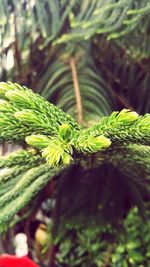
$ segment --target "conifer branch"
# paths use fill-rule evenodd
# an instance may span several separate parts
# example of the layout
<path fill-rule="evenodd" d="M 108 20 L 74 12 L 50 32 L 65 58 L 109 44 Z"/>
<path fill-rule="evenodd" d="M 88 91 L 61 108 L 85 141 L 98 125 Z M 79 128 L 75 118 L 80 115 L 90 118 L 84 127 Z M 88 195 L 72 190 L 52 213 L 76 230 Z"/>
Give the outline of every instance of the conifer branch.
<path fill-rule="evenodd" d="M 120 112 L 113 112 L 110 116 L 102 118 L 100 122 L 92 127 L 86 130 L 85 131 L 86 135 L 91 134 L 98 135 L 103 134 L 107 137 L 111 139 L 112 141 L 120 143 L 138 143 L 148 145 L 150 144 L 150 114 L 145 114 L 144 116 L 140 116 L 135 112 L 131 112 L 126 109 L 124 109 Z"/>
<path fill-rule="evenodd" d="M 35 162 L 41 163 L 42 161 L 40 155 L 36 154 L 36 151 L 33 149 L 29 149 L 31 150 L 21 150 L 14 152 L 11 153 L 5 156 L 1 156 L 0 159 L 0 168 L 9 167 L 11 167 L 17 165 L 32 164 L 33 162 L 37 163 Z"/>
<path fill-rule="evenodd" d="M 7 222 L 22 208 L 30 201 L 32 197 L 44 187 L 46 183 L 62 170 L 61 166 L 65 165 L 69 165 L 83 158 L 87 163 L 91 153 L 95 154 L 95 164 L 101 165 L 102 162 L 107 162 L 120 169 L 124 173 L 131 177 L 131 181 L 148 192 L 150 191 L 149 184 L 150 171 L 149 164 L 150 152 L 149 148 L 150 140 L 150 113 L 140 117 L 136 112 L 125 109 L 119 112 L 113 112 L 110 116 L 104 117 L 98 123 L 87 129 L 83 128 L 69 115 L 65 113 L 60 109 L 48 102 L 43 98 L 25 87 L 11 83 L 0 83 L 0 94 L 1 98 L 0 105 L 0 141 L 11 140 L 23 141 L 35 149 L 17 151 L 5 156 L 0 156 L 0 168 L 9 167 L 6 171 L 0 175 L 0 206 L 1 210 L 0 217 L 0 226 Z M 138 164 L 140 167 L 138 171 L 134 170 Z M 145 178 L 140 179 L 142 171 Z M 145 184 L 148 185 L 146 189 Z"/>
<path fill-rule="evenodd" d="M 39 175 L 35 181 L 33 178 L 34 172 L 31 176 L 33 180 L 33 182 L 28 186 L 24 188 L 22 188 L 22 190 L 17 193 L 17 190 L 14 199 L 7 203 L 5 202 L 5 207 L 4 205 L 1 209 L 0 218 L 0 224 L 1 228 L 7 221 L 8 224 L 13 217 L 19 211 L 25 206 L 29 203 L 29 202 L 52 178 L 54 176 L 59 173 L 60 170 L 50 170 L 49 166 L 48 168 L 47 166 L 47 170 L 43 175 Z M 28 173 L 24 175 L 26 176 L 30 174 Z M 31 169 L 30 172 L 34 171 L 36 171 Z"/>

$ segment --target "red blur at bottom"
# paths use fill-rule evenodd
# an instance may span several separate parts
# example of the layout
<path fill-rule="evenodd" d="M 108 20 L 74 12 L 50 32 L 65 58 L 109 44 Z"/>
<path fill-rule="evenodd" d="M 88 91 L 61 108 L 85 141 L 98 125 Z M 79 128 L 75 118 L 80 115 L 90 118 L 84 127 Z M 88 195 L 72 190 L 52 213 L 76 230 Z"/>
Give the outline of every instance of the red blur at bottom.
<path fill-rule="evenodd" d="M 17 257 L 13 255 L 1 255 L 0 258 L 0 267 L 41 267 L 35 263 L 27 257 Z"/>

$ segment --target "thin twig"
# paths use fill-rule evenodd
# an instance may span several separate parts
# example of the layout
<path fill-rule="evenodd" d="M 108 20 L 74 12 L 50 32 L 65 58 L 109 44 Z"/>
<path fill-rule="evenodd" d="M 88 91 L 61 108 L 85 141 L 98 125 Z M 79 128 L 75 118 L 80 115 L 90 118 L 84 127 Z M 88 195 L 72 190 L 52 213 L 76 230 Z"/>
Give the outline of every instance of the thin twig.
<path fill-rule="evenodd" d="M 78 122 L 81 124 L 83 123 L 83 113 L 82 104 L 80 90 L 78 78 L 77 74 L 77 70 L 75 61 L 76 60 L 72 57 L 71 56 L 69 62 L 72 74 L 72 77 L 74 86 L 74 90 L 76 99 L 77 109 Z"/>

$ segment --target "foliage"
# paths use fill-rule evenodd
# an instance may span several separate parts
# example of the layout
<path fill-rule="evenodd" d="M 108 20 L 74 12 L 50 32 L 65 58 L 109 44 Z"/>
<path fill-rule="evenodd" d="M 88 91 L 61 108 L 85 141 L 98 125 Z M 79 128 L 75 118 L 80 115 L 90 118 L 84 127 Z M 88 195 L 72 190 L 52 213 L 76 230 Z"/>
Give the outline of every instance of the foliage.
<path fill-rule="evenodd" d="M 13 215 L 19 211 L 31 198 L 36 193 L 46 184 L 48 180 L 58 173 L 58 169 L 50 169 L 62 165 L 69 165 L 74 158 L 77 161 L 85 154 L 84 160 L 86 165 L 86 159 L 90 153 L 99 152 L 97 159 L 99 165 L 99 157 L 102 165 L 103 160 L 104 161 L 121 168 L 121 165 L 117 156 L 113 155 L 114 148 L 119 152 L 120 148 L 122 154 L 125 150 L 128 159 L 133 154 L 132 161 L 128 163 L 125 157 L 126 166 L 131 166 L 127 169 L 129 174 L 132 172 L 133 166 L 138 161 L 146 166 L 145 177 L 146 181 L 149 176 L 149 162 L 148 158 L 149 154 L 150 128 L 149 124 L 150 120 L 149 113 L 142 117 L 135 112 L 124 109 L 120 112 L 113 112 L 111 115 L 100 120 L 99 124 L 94 125 L 89 128 L 82 127 L 75 122 L 71 116 L 66 114 L 58 108 L 44 100 L 43 98 L 24 87 L 11 83 L 1 83 L 0 85 L 0 94 L 2 99 L 0 104 L 1 116 L 0 127 L 1 133 L 0 135 L 1 141 L 15 140 L 16 141 L 25 141 L 30 145 L 38 149 L 38 151 L 31 150 L 27 151 L 20 151 L 6 157 L 1 157 L 2 167 L 13 166 L 7 172 L 1 175 L 2 190 L 0 200 L 2 209 L 1 210 L 0 220 L 1 224 L 11 219 Z M 139 153 L 136 161 L 134 159 L 134 149 L 136 153 L 137 148 L 135 143 L 145 144 L 145 150 L 143 146 L 138 146 L 139 152 L 145 151 L 145 157 Z M 31 159 L 26 166 L 25 163 L 29 156 L 31 152 Z M 6 187 L 11 183 L 10 191 L 6 193 Z M 137 179 L 136 183 L 142 184 L 142 181 Z M 37 167 L 40 162 L 44 166 Z M 18 163 L 23 163 L 23 166 L 18 166 Z M 12 185 L 12 179 L 16 182 Z M 12 201 L 17 204 L 12 205 Z M 48 174 L 51 170 L 51 176 Z M 146 190 L 149 192 L 149 186 Z M 126 145 L 126 152 L 124 147 Z M 12 207 L 10 211 L 10 204 Z M 131 179 L 134 181 L 134 177 Z"/>
<path fill-rule="evenodd" d="M 149 212 L 147 212 L 147 221 L 145 224 L 139 217 L 137 212 L 137 208 L 133 208 L 129 213 L 127 217 L 124 221 L 125 233 L 118 232 L 117 235 L 115 230 L 109 225 L 98 225 L 93 221 L 89 222 L 85 225 L 81 224 L 76 225 L 68 223 L 66 227 L 66 235 L 58 240 L 57 242 L 60 242 L 60 249 L 57 258 L 58 262 L 63 264 L 64 267 L 85 266 L 95 267 L 102 266 L 109 266 L 113 267 L 120 266 L 126 267 L 127 266 L 147 266 L 150 264 L 149 255 L 149 238 L 150 240 L 149 229 L 150 225 L 149 222 Z"/>
<path fill-rule="evenodd" d="M 122 264 L 132 266 L 139 260 L 138 264 L 147 264 L 149 255 L 141 249 L 141 261 L 135 252 L 131 255 L 125 245 L 125 238 L 122 234 L 121 249 L 116 240 L 117 235 L 115 231 L 123 224 L 123 220 L 132 206 L 137 206 L 141 215 L 145 219 L 145 205 L 150 199 L 150 140 L 149 63 L 150 51 L 149 40 L 150 18 L 149 14 L 150 0 L 137 1 L 129 0 L 84 1 L 74 0 L 35 0 L 0 0 L 0 56 L 1 60 L 0 71 L 1 82 L 0 87 L 0 142 L 14 142 L 20 145 L 20 150 L 0 157 L 0 231 L 4 232 L 8 226 L 14 226 L 18 220 L 29 220 L 28 225 L 36 209 L 42 204 L 44 195 L 41 190 L 51 189 L 47 197 L 52 198 L 55 203 L 50 214 L 53 220 L 52 235 L 56 238 L 61 232 L 60 253 L 61 261 L 71 261 L 66 264 L 80 264 L 93 266 L 104 261 L 103 253 L 99 256 L 99 251 L 111 252 L 111 258 L 114 266 L 119 266 L 120 256 L 124 260 Z M 96 234 L 101 235 L 104 228 L 104 224 L 109 225 L 115 235 L 116 250 L 109 248 L 110 239 L 106 240 L 105 244 L 98 243 Z M 141 221 L 132 211 L 131 221 L 136 222 L 139 227 L 137 231 L 142 232 Z M 71 235 L 75 232 L 75 245 L 71 244 L 66 237 Z M 65 243 L 64 237 L 68 248 L 67 257 L 61 242 Z M 79 257 L 75 259 L 71 256 L 70 246 Z M 89 218 L 89 229 L 84 229 L 83 226 Z M 65 228 L 68 222 L 72 225 L 70 230 Z M 148 258 L 143 263 L 143 255 Z M 125 225 L 128 233 L 129 227 Z M 76 230 L 76 224 L 80 229 Z M 90 240 L 86 241 L 90 234 Z M 127 216 L 125 223 L 129 220 Z"/>
<path fill-rule="evenodd" d="M 150 111 L 149 96 L 149 65 L 148 63 L 149 55 L 145 55 L 141 59 L 139 55 L 134 56 L 134 52 L 136 55 L 136 45 L 138 41 L 134 37 L 133 39 L 136 44 L 132 47 L 132 51 L 129 51 L 128 48 L 123 48 L 123 46 L 119 46 L 117 42 L 109 42 L 104 38 L 96 36 L 93 41 L 92 48 L 94 58 L 100 72 L 103 77 L 108 83 L 112 89 L 117 99 L 120 107 L 122 105 L 131 109 L 135 109 L 139 114 L 144 114 Z M 99 52 L 102 55 L 99 58 Z M 124 43 L 126 40 L 124 37 Z M 111 58 L 111 63 L 109 62 Z M 132 41 L 132 38 L 129 39 Z M 130 45 L 130 42 L 127 44 Z M 140 42 L 141 44 L 144 42 Z"/>

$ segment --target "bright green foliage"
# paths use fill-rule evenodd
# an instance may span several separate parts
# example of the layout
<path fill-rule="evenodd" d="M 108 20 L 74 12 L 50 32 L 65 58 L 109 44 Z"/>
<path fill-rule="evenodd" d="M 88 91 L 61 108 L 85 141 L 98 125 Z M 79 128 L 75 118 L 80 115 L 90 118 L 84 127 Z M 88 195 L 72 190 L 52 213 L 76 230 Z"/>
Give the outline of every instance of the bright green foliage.
<path fill-rule="evenodd" d="M 38 115 L 37 122 L 35 122 L 35 125 L 40 127 L 40 123 L 42 124 L 41 127 L 42 129 L 42 125 L 44 129 L 47 128 L 47 132 L 56 131 L 57 131 L 59 125 L 63 124 L 61 123 L 69 122 L 74 129 L 78 128 L 78 126 L 76 122 L 71 118 L 71 116 L 65 114 L 52 104 L 50 104 L 44 99 L 40 96 L 35 94 L 30 90 L 25 87 L 22 87 L 16 84 L 8 83 L 7 84 L 1 83 L 0 86 L 0 91 L 2 95 L 3 93 L 3 97 L 9 100 L 10 106 L 11 106 L 13 102 L 13 106 L 17 112 L 13 115 L 20 120 L 20 121 L 25 123 L 27 119 L 27 123 L 32 123 L 32 118 L 30 117 L 34 116 L 34 120 L 37 114 Z M 48 122 L 51 121 L 51 124 Z M 14 113 L 13 111 L 12 109 L 12 113 Z M 35 114 L 34 112 L 35 109 Z"/>
<path fill-rule="evenodd" d="M 110 140 L 102 136 L 97 137 L 93 136 L 83 136 L 83 139 L 80 140 L 80 136 L 81 128 L 71 117 L 53 105 L 44 100 L 42 97 L 36 94 L 24 87 L 19 86 L 15 84 L 9 83 L 1 83 L 0 86 L 1 94 L 4 99 L 6 103 L 9 108 L 5 110 L 5 105 L 3 100 L 1 108 L 2 116 L 7 116 L 8 123 L 16 123 L 16 129 L 21 125 L 20 129 L 24 135 L 28 135 L 28 131 L 26 134 L 26 126 L 34 132 L 48 134 L 51 139 L 45 136 L 39 135 L 30 136 L 26 138 L 27 143 L 37 148 L 45 148 L 42 153 L 43 157 L 47 159 L 48 163 L 52 166 L 56 165 L 61 161 L 66 164 L 70 164 L 73 146 L 77 150 L 85 152 L 95 152 L 101 149 L 109 147 L 111 143 Z M 7 133 L 7 125 L 3 117 L 3 121 L 1 123 L 1 139 L 5 135 L 5 140 L 9 140 L 6 135 L 2 133 Z M 21 140 L 22 136 L 18 137 L 18 133 L 15 139 Z M 8 114 L 12 116 L 11 118 L 11 122 L 9 122 Z"/>
<path fill-rule="evenodd" d="M 1 115 L 1 140 L 4 135 L 4 140 L 9 140 L 10 136 L 5 135 L 5 133 L 10 131 L 8 125 L 13 124 L 12 135 L 17 128 L 23 134 L 19 136 L 18 131 L 16 138 L 14 135 L 13 139 L 21 140 L 23 135 L 27 135 L 26 140 L 28 144 L 40 149 L 45 148 L 43 155 L 47 158 L 49 163 L 51 162 L 50 158 L 52 152 L 52 166 L 59 163 L 62 157 L 62 163 L 64 158 L 64 162 L 69 163 L 71 159 L 72 149 L 74 147 L 77 151 L 88 152 L 95 152 L 101 149 L 108 148 L 111 144 L 111 140 L 115 142 L 132 142 L 134 143 L 139 142 L 149 144 L 150 136 L 150 115 L 140 116 L 140 118 L 137 113 L 125 109 L 120 112 L 114 112 L 109 116 L 101 119 L 100 123 L 95 125 L 88 129 L 81 130 L 79 125 L 69 116 L 53 105 L 48 103 L 41 97 L 26 88 L 17 85 L 1 83 L 0 86 L 2 97 L 8 100 L 4 100 L 0 103 Z M 28 128 L 34 132 L 39 132 L 39 134 L 28 136 L 28 132 L 25 132 Z M 46 134 L 49 136 L 39 135 L 42 133 Z M 65 121 L 69 123 L 64 124 Z M 57 147 L 58 148 L 58 154 L 57 155 Z"/>
<path fill-rule="evenodd" d="M 43 98 L 24 87 L 19 86 L 11 83 L 0 83 L 1 95 L 7 100 L 4 100 L 0 106 L 2 114 L 3 122 L 1 122 L 1 138 L 3 138 L 5 132 L 10 130 L 7 125 L 6 122 L 10 123 L 15 123 L 13 131 L 19 128 L 21 122 L 21 127 L 22 135 L 29 135 L 25 132 L 28 126 L 34 132 L 38 132 L 39 134 L 26 137 L 26 142 L 36 148 L 43 149 L 42 156 L 46 159 L 50 166 L 54 166 L 60 163 L 68 164 L 72 161 L 73 148 L 77 151 L 93 153 L 99 151 L 99 150 L 108 148 L 111 144 L 111 140 L 115 142 L 134 142 L 132 143 L 139 142 L 149 144 L 150 136 L 150 118 L 148 114 L 140 118 L 137 113 L 124 109 L 120 112 L 114 112 L 109 116 L 102 119 L 99 124 L 97 124 L 88 129 L 81 130 L 81 127 L 69 116 L 53 105 L 46 102 Z M 18 137 L 18 132 L 17 134 L 18 141 L 22 140 L 22 136 Z M 6 135 L 4 140 L 9 140 L 9 136 Z M 8 105 L 9 109 L 5 109 L 4 101 L 6 102 L 6 108 Z M 48 136 L 41 135 L 41 133 L 47 134 Z M 11 113 L 11 122 L 9 116 Z"/>
<path fill-rule="evenodd" d="M 27 143 L 28 144 L 31 146 L 42 149 L 42 148 L 46 148 L 49 144 L 51 140 L 46 136 L 44 135 L 30 135 L 32 136 L 27 136 L 25 139 L 25 140 Z"/>
<path fill-rule="evenodd" d="M 0 219 L 0 223 L 8 221 L 25 205 L 26 205 L 33 195 L 39 191 L 52 177 L 62 170 L 61 168 L 57 170 L 56 166 L 69 165 L 78 162 L 85 167 L 89 169 L 90 154 L 95 154 L 95 166 L 100 166 L 105 162 L 119 168 L 125 176 L 127 174 L 131 179 L 136 197 L 141 203 L 140 194 L 135 186 L 148 193 L 150 192 L 149 186 L 147 186 L 150 173 L 149 163 L 150 153 L 149 147 L 150 137 L 150 115 L 139 116 L 136 112 L 124 109 L 120 112 L 114 112 L 109 116 L 103 117 L 100 122 L 88 128 L 81 126 L 70 116 L 52 104 L 44 100 L 44 98 L 26 88 L 16 84 L 10 83 L 0 83 L 0 91 L 2 99 L 0 103 L 0 141 L 18 140 L 17 142 L 23 141 L 38 150 L 21 150 L 0 158 L 0 167 L 10 167 L 8 170 L 0 175 L 0 182 L 1 186 L 0 193 L 0 204 L 1 208 Z M 140 178 L 142 174 L 144 177 Z"/>
<path fill-rule="evenodd" d="M 65 136 L 66 130 L 65 131 L 64 133 L 62 132 L 63 128 L 61 128 L 61 134 L 59 131 L 59 137 L 57 138 L 51 138 L 51 139 L 43 135 L 32 135 L 28 137 L 26 137 L 26 142 L 34 147 L 41 149 L 43 149 L 42 152 L 42 156 L 47 159 L 46 160 L 49 164 L 50 166 L 54 167 L 54 166 L 59 164 L 62 161 L 63 164 L 67 164 L 68 165 L 72 159 L 71 154 L 72 156 L 73 151 L 72 150 L 71 144 L 65 142 Z M 66 129 L 66 125 L 65 128 Z"/>
<path fill-rule="evenodd" d="M 84 152 L 93 153 L 99 151 L 99 150 L 108 148 L 111 144 L 111 143 L 110 139 L 105 137 L 106 136 L 100 135 L 96 136 L 96 134 L 91 133 L 93 134 L 89 135 L 85 132 L 87 131 L 83 131 L 77 140 L 75 140 L 75 148 L 80 151 Z"/>
<path fill-rule="evenodd" d="M 113 112 L 110 116 L 102 118 L 99 124 L 94 125 L 91 129 L 86 130 L 88 135 L 88 133 L 92 133 L 96 135 L 104 134 L 110 138 L 110 139 L 115 141 L 128 143 L 131 142 L 135 143 L 138 142 L 142 144 L 143 143 L 149 145 L 150 143 L 150 116 L 149 114 L 143 115 L 145 116 L 140 116 L 135 112 L 130 111 L 126 109 L 123 109 L 120 113 L 118 112 Z"/>
<path fill-rule="evenodd" d="M 52 139 L 48 147 L 43 150 L 42 155 L 46 160 L 49 164 L 50 166 L 54 167 L 59 164 L 62 163 L 68 165 L 72 160 L 72 156 L 71 158 L 72 152 L 73 154 L 72 148 L 69 144 L 63 143 L 59 140 L 54 138 L 55 139 Z"/>

